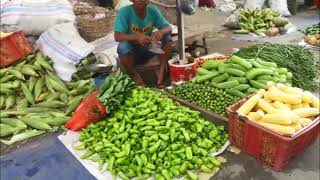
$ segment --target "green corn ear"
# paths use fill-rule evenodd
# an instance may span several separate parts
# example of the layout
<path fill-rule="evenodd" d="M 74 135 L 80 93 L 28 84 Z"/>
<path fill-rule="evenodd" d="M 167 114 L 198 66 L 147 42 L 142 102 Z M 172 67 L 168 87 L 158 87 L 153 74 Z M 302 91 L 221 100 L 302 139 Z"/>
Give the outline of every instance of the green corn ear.
<path fill-rule="evenodd" d="M 22 91 L 24 95 L 30 104 L 35 104 L 35 102 L 34 98 L 32 94 L 27 87 L 23 82 L 20 82 Z"/>
<path fill-rule="evenodd" d="M 6 99 L 5 106 L 6 106 L 5 109 L 9 109 L 13 107 L 15 105 L 16 99 L 14 95 L 13 94 L 9 94 L 11 95 L 8 95 Z"/>
<path fill-rule="evenodd" d="M 34 92 L 35 98 L 38 99 L 38 98 L 41 94 L 43 90 L 45 84 L 45 80 L 44 77 L 41 77 L 41 78 L 37 80 L 35 85 Z"/>

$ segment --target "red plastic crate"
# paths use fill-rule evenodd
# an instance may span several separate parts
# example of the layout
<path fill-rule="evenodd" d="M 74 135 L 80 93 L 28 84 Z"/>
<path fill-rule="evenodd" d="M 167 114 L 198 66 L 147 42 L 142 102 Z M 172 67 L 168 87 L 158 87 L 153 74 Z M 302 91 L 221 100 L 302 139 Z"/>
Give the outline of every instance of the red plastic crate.
<path fill-rule="evenodd" d="M 15 32 L 10 35 L 1 38 L 0 49 L 0 67 L 5 67 L 10 65 L 23 58 L 27 55 L 31 53 L 32 53 L 32 48 L 29 43 L 24 34 L 22 31 L 19 31 Z"/>
<path fill-rule="evenodd" d="M 304 128 L 304 129 L 291 137 L 284 136 L 272 131 L 257 124 L 247 119 L 246 117 L 240 116 L 236 112 L 243 103 L 247 101 L 248 97 L 228 107 L 228 113 L 229 139 L 230 143 L 234 145 L 255 158 L 263 164 L 271 168 L 276 171 L 281 171 L 286 164 L 294 157 L 298 156 L 299 154 L 316 140 L 319 134 L 319 127 L 320 117 L 318 116 L 313 122 L 313 123 Z"/>

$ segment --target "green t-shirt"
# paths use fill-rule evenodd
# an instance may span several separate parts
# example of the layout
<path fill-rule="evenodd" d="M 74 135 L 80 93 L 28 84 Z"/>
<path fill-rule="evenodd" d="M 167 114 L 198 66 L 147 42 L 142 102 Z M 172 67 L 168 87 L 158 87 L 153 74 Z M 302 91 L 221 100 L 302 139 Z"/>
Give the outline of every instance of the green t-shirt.
<path fill-rule="evenodd" d="M 151 34 L 154 27 L 158 29 L 161 29 L 171 24 L 164 18 L 156 7 L 149 5 L 147 7 L 147 12 L 145 17 L 143 20 L 137 16 L 134 9 L 132 5 L 129 6 L 127 6 L 120 9 L 115 20 L 114 27 L 114 31 L 129 34 L 140 34 L 149 35 Z"/>

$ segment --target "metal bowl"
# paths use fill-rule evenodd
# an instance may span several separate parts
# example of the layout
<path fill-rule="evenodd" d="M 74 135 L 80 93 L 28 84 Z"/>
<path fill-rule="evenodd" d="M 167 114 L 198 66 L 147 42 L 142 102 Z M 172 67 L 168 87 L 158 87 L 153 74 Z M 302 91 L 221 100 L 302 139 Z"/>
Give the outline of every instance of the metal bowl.
<path fill-rule="evenodd" d="M 86 69 L 92 72 L 99 73 L 108 73 L 106 74 L 110 73 L 113 67 L 112 65 L 102 64 L 92 64 L 87 66 L 86 65 Z"/>

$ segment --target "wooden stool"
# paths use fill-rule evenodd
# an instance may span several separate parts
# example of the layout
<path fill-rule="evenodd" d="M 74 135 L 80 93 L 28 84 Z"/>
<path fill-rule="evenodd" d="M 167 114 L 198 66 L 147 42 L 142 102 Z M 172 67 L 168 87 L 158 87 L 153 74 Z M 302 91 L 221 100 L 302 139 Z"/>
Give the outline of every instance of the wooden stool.
<path fill-rule="evenodd" d="M 141 75 L 144 80 L 146 84 L 156 84 L 157 80 L 156 74 L 156 71 L 160 69 L 160 61 L 159 56 L 156 55 L 150 59 L 145 62 L 147 63 L 136 65 L 136 69 L 139 74 Z M 125 70 L 124 69 L 120 62 L 119 58 L 117 58 L 117 65 L 121 70 Z"/>

